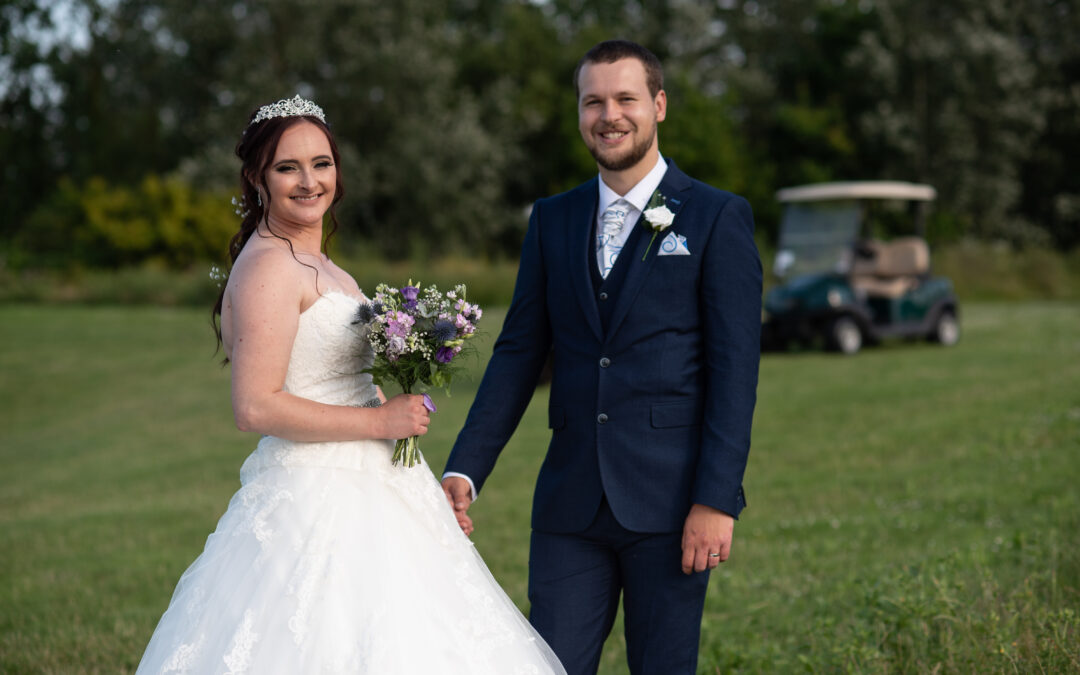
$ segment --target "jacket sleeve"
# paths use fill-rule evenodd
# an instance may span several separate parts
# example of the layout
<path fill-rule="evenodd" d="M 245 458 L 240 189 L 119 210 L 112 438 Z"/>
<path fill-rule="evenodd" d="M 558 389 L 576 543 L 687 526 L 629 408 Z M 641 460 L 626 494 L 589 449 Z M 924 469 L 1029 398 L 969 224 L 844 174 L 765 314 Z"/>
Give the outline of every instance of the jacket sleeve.
<path fill-rule="evenodd" d="M 704 414 L 699 460 L 691 501 L 719 509 L 737 518 L 745 504 L 742 481 L 749 452 L 760 356 L 762 268 L 753 235 L 753 217 L 749 204 L 741 197 L 733 196 L 722 206 L 705 248 L 700 299 L 706 362 L 706 380 Z"/>
<path fill-rule="evenodd" d="M 519 268 L 512 301 L 475 399 L 448 460 L 445 470 L 463 474 L 471 478 L 478 493 L 493 468 L 499 454 L 512 435 L 532 398 L 540 372 L 551 348 L 551 332 L 546 299 L 546 277 L 541 240 L 541 212 L 543 200 L 534 205 L 520 258 Z"/>

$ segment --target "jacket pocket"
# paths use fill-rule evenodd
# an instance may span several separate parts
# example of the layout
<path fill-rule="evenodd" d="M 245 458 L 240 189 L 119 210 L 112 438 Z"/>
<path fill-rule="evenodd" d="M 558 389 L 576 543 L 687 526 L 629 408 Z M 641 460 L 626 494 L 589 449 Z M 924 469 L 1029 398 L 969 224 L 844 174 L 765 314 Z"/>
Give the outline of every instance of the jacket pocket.
<path fill-rule="evenodd" d="M 548 427 L 553 430 L 557 430 L 563 428 L 565 425 L 565 409 L 561 406 L 549 406 L 549 423 Z"/>
<path fill-rule="evenodd" d="M 651 406 L 651 423 L 654 428 L 668 428 L 690 426 L 700 424 L 702 408 L 697 400 L 685 400 L 676 402 L 656 404 Z"/>

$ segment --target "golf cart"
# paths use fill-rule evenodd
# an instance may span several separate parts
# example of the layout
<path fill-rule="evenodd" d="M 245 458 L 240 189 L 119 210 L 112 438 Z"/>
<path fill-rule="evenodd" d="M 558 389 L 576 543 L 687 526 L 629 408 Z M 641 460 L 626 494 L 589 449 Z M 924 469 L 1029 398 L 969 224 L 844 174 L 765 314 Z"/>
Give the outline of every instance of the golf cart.
<path fill-rule="evenodd" d="M 929 249 L 923 236 L 923 205 L 937 197 L 933 187 L 903 182 L 871 181 L 814 184 L 781 189 L 776 199 L 785 205 L 773 271 L 780 283 L 765 295 L 762 350 L 785 350 L 793 341 L 806 346 L 821 343 L 828 349 L 854 355 L 864 345 L 889 337 L 925 338 L 949 346 L 959 340 L 958 306 L 950 279 L 930 275 Z M 917 236 L 905 236 L 886 241 L 872 237 L 885 221 L 895 224 L 899 214 L 907 232 L 913 224 Z M 894 207 L 907 204 L 907 214 Z"/>

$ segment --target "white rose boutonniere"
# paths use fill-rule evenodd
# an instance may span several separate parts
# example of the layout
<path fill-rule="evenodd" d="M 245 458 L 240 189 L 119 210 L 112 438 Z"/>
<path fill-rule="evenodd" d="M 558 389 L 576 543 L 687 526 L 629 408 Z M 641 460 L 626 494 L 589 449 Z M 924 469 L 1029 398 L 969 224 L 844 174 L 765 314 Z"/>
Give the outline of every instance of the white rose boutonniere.
<path fill-rule="evenodd" d="M 673 222 L 675 215 L 666 205 L 666 197 L 659 192 L 655 192 L 643 213 L 644 218 L 652 229 L 653 233 L 642 259 L 644 262 L 657 235 L 670 227 Z"/>

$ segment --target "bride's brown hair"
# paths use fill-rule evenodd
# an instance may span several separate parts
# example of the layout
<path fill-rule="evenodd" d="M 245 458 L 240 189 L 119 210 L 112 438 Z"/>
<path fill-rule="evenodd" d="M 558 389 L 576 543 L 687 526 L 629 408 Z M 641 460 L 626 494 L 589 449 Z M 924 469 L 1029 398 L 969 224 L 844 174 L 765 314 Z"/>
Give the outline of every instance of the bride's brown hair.
<path fill-rule="evenodd" d="M 269 209 L 271 197 L 266 183 L 265 174 L 271 164 L 281 137 L 285 131 L 296 124 L 306 121 L 318 127 L 327 138 L 337 172 L 334 197 L 328 210 L 331 226 L 322 243 L 322 252 L 327 254 L 327 244 L 338 228 L 336 206 L 344 195 L 339 151 L 332 133 L 327 124 L 318 118 L 310 115 L 298 115 L 270 118 L 251 124 L 258 112 L 258 108 L 252 114 L 234 152 L 242 162 L 240 174 L 242 222 L 238 231 L 230 240 L 228 248 L 230 270 L 246 243 L 256 231 Z M 228 275 L 221 281 L 221 290 L 212 310 L 211 321 L 218 347 L 222 346 L 220 318 Z M 297 259 L 292 244 L 288 239 L 270 230 L 270 234 L 285 241 L 297 262 L 313 269 L 314 267 Z M 266 201 L 262 201 L 259 187 Z"/>

